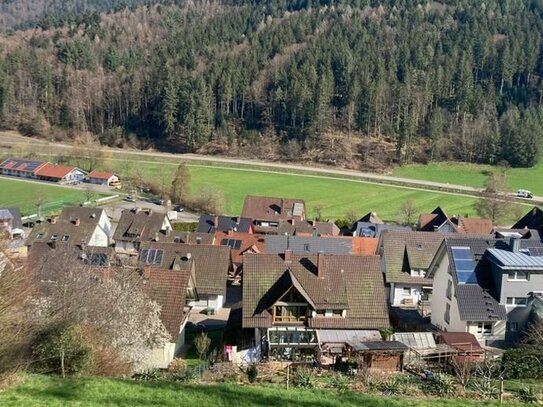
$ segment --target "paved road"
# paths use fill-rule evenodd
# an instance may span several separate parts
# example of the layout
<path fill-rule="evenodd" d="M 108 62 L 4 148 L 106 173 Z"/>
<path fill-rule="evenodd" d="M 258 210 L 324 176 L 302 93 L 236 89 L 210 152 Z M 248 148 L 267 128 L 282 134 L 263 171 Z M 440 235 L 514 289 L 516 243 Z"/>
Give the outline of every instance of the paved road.
<path fill-rule="evenodd" d="M 391 184 L 425 190 L 437 190 L 462 195 L 477 196 L 483 189 L 463 185 L 411 179 L 367 172 L 353 170 L 332 168 L 328 167 L 306 166 L 286 163 L 270 162 L 263 160 L 239 159 L 234 158 L 191 154 L 176 154 L 151 151 L 141 151 L 104 147 L 104 150 L 115 154 L 144 156 L 157 158 L 161 157 L 193 161 L 220 163 L 243 166 L 255 166 L 263 168 L 286 171 L 290 170 L 300 172 L 318 174 L 329 176 L 333 175 L 371 181 L 381 184 Z M 1 144 L 12 145 L 27 143 L 29 139 L 14 133 L 2 133 L 0 140 Z M 72 145 L 32 139 L 32 144 L 38 143 L 51 147 L 65 149 L 73 149 Z M 522 200 L 525 204 L 538 203 L 543 203 L 543 196 L 534 196 L 533 200 Z M 508 196 L 515 197 L 514 192 Z"/>

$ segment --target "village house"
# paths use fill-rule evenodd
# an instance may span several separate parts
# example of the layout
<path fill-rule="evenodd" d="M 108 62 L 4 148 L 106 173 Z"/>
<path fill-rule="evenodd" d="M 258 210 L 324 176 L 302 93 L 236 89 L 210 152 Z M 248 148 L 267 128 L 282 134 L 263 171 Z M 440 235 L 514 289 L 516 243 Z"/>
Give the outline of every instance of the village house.
<path fill-rule="evenodd" d="M 261 357 L 282 360 L 311 360 L 319 354 L 324 344 L 331 343 L 331 339 L 321 340 L 332 336 L 338 338 L 333 342 L 344 342 L 335 351 L 328 349 L 329 353 L 343 355 L 344 345 L 350 336 L 352 346 L 362 343 L 356 338 L 368 336 L 362 331 L 373 331 L 389 327 L 389 320 L 379 256 L 324 255 L 297 255 L 288 250 L 282 254 L 246 254 L 244 260 L 244 273 L 242 315 L 242 328 L 254 330 L 254 341 L 261 351 Z"/>
<path fill-rule="evenodd" d="M 420 215 L 418 225 L 418 230 L 428 232 L 456 233 L 474 235 L 479 235 L 492 234 L 493 230 L 493 225 L 491 219 L 473 218 L 458 216 L 449 217 L 443 210 L 441 207 L 437 207 L 430 213 L 424 213 Z"/>
<path fill-rule="evenodd" d="M 287 220 L 280 220 L 277 230 L 277 235 L 302 236 L 338 236 L 340 233 L 340 229 L 336 226 L 334 222 L 328 221 L 298 221 L 295 219 L 291 219 Z"/>
<path fill-rule="evenodd" d="M 111 224 L 104 210 L 99 208 L 71 207 L 67 207 L 62 210 L 61 214 L 52 217 L 46 221 L 38 224 L 33 228 L 26 242 L 26 246 L 30 247 L 37 242 L 43 242 L 55 245 L 59 242 L 71 245 L 78 245 L 102 247 L 108 247 L 110 242 L 111 232 Z"/>
<path fill-rule="evenodd" d="M 430 267 L 429 276 L 433 278 L 433 296 L 441 300 L 432 301 L 431 308 L 431 321 L 435 326 L 444 331 L 459 332 L 467 332 L 473 334 L 480 343 L 488 345 L 503 342 L 506 337 L 506 329 L 507 311 L 505 305 L 500 303 L 500 299 L 492 288 L 492 273 L 488 263 L 483 258 L 487 249 L 506 246 L 503 240 L 474 238 L 454 238 L 446 237 L 442 243 Z"/>
<path fill-rule="evenodd" d="M 76 167 L 45 163 L 45 165 L 41 166 L 34 171 L 35 178 L 45 181 L 49 181 L 64 184 L 77 184 L 83 182 L 87 174 L 86 172 Z"/>
<path fill-rule="evenodd" d="M 20 212 L 18 208 L 0 208 L 0 232 L 5 231 L 3 232 L 7 233 L 9 239 L 25 239 L 25 232 L 23 229 L 21 217 Z"/>
<path fill-rule="evenodd" d="M 154 241 L 158 242 L 164 239 L 171 239 L 173 228 L 169 219 L 165 213 L 153 211 L 152 209 L 145 209 L 136 208 L 123 210 L 117 226 L 115 230 L 113 238 L 115 242 L 115 252 L 130 255 L 134 255 L 138 254 L 141 243 Z"/>
<path fill-rule="evenodd" d="M 241 283 L 243 264 L 243 258 L 245 253 L 259 253 L 264 252 L 265 237 L 261 235 L 249 233 L 243 233 L 230 231 L 226 232 L 216 231 L 214 243 L 216 245 L 230 247 L 231 259 L 233 266 L 232 273 L 229 278 L 233 283 L 237 284 Z"/>
<path fill-rule="evenodd" d="M 241 216 L 253 220 L 253 226 L 255 233 L 276 234 L 280 223 L 280 221 L 289 220 L 301 221 L 305 220 L 305 201 L 298 199 L 291 199 L 254 196 L 246 196 Z"/>
<path fill-rule="evenodd" d="M 47 164 L 46 162 L 37 160 L 32 160 L 12 158 L 9 158 L 0 163 L 0 174 L 8 176 L 20 177 L 27 178 L 36 179 L 37 177 L 34 171 L 38 170 Z"/>
<path fill-rule="evenodd" d="M 230 258 L 230 252 L 229 247 L 198 244 L 185 244 L 158 242 L 141 242 L 139 253 L 139 265 L 144 268 L 148 267 L 152 269 L 171 269 L 180 259 L 189 258 L 194 264 L 194 283 L 198 296 L 190 295 L 188 304 L 197 309 L 212 309 L 217 311 L 224 307 L 226 298 L 227 278 L 232 268 Z"/>
<path fill-rule="evenodd" d="M 120 186 L 120 181 L 119 176 L 111 172 L 105 171 L 92 170 L 87 176 L 89 183 L 98 185 L 109 186 L 113 186 L 115 187 Z"/>
<path fill-rule="evenodd" d="M 385 231 L 380 238 L 378 251 L 382 258 L 383 271 L 388 290 L 388 298 L 391 306 L 415 306 L 421 301 L 430 301 L 432 291 L 432 280 L 428 275 L 430 265 L 444 238 L 443 234 L 423 232 L 407 232 Z"/>
<path fill-rule="evenodd" d="M 241 217 L 219 216 L 204 214 L 200 216 L 198 225 L 196 231 L 203 233 L 230 232 L 244 233 L 253 234 L 252 219 Z"/>

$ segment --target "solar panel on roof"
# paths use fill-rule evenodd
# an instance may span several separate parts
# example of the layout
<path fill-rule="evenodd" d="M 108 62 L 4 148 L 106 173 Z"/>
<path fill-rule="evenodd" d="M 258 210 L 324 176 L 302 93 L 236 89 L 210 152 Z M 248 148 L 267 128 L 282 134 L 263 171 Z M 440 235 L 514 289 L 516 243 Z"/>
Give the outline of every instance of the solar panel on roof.
<path fill-rule="evenodd" d="M 106 266 L 107 264 L 107 254 L 103 253 L 89 253 L 87 256 L 87 263 L 92 266 Z"/>
<path fill-rule="evenodd" d="M 242 241 L 237 239 L 222 239 L 221 244 L 223 246 L 227 246 L 231 248 L 231 249 L 238 250 L 240 249 Z"/>
<path fill-rule="evenodd" d="M 151 249 L 142 249 L 140 255 L 140 262 L 146 264 L 150 264 L 157 265 L 161 264 L 163 255 L 163 250 Z"/>
<path fill-rule="evenodd" d="M 455 266 L 458 282 L 461 284 L 472 284 L 477 283 L 475 272 L 475 263 L 470 247 L 452 247 L 451 249 L 453 257 L 453 261 Z"/>

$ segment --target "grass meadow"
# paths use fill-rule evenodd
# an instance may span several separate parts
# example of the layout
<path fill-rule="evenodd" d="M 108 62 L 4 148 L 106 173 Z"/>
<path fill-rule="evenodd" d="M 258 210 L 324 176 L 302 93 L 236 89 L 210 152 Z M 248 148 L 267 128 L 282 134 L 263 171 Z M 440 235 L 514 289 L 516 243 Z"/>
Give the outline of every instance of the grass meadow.
<path fill-rule="evenodd" d="M 60 407 L 70 406 L 87 407 L 110 406 L 143 407 L 149 406 L 218 407 L 251 407 L 256 406 L 279 407 L 352 407 L 358 406 L 373 407 L 446 407 L 498 406 L 498 403 L 473 402 L 461 400 L 413 400 L 370 395 L 348 391 L 341 394 L 334 390 L 296 389 L 287 390 L 276 387 L 267 387 L 255 385 L 225 384 L 202 385 L 167 382 L 142 382 L 96 378 L 69 378 L 65 379 L 43 376 L 31 375 L 23 377 L 21 382 L 0 393 L 0 405 L 4 407 L 20 407 L 37 406 Z M 507 406 L 511 404 L 505 403 L 500 406 Z"/>
<path fill-rule="evenodd" d="M 56 211 L 67 205 L 78 205 L 86 200 L 85 192 L 79 189 L 62 187 L 52 184 L 27 182 L 19 180 L 14 180 L 6 178 L 0 178 L 0 207 L 18 207 L 23 215 L 35 214 L 37 211 L 36 201 L 41 200 L 45 202 L 42 207 L 42 213 L 47 213 Z"/>
<path fill-rule="evenodd" d="M 496 171 L 496 167 L 485 165 L 444 162 L 445 163 L 433 163 L 426 165 L 408 165 L 396 168 L 393 172 L 393 176 L 403 177 L 412 179 L 425 180 L 470 186 L 477 187 L 483 187 L 489 173 Z M 507 180 L 511 192 L 521 189 L 527 189 L 532 191 L 536 195 L 543 196 L 543 159 L 537 165 L 531 168 L 511 168 L 507 169 Z"/>

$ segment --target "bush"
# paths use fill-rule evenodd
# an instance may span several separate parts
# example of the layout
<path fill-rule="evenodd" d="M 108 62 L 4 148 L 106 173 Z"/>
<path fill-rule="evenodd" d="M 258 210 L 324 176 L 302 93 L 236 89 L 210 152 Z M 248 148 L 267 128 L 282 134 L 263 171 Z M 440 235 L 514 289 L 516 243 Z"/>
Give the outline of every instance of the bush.
<path fill-rule="evenodd" d="M 435 374 L 432 379 L 425 380 L 425 391 L 432 394 L 436 395 L 440 397 L 446 396 L 454 394 L 456 390 L 456 386 L 453 377 L 445 374 Z"/>
<path fill-rule="evenodd" d="M 196 369 L 187 369 L 184 374 L 181 376 L 176 377 L 176 381 L 177 380 L 184 383 L 191 383 L 196 381 L 200 377 L 197 373 Z"/>
<path fill-rule="evenodd" d="M 162 378 L 162 374 L 156 369 L 149 369 L 144 371 L 135 373 L 132 377 L 134 380 L 143 381 L 156 381 Z"/>
<path fill-rule="evenodd" d="M 502 368 L 505 373 L 506 378 L 515 379 L 543 379 L 543 363 L 540 362 L 543 360 L 543 350 L 522 348 L 524 349 L 510 349 L 505 352 L 502 357 Z"/>
<path fill-rule="evenodd" d="M 530 404 L 535 404 L 539 402 L 537 394 L 534 388 L 532 387 L 521 387 L 517 393 L 517 397 L 520 402 Z"/>
<path fill-rule="evenodd" d="M 50 324 L 38 332 L 33 342 L 32 360 L 33 360 L 32 366 L 34 370 L 41 373 L 64 374 L 71 375 L 85 373 L 90 366 L 92 361 L 92 349 L 85 339 L 80 326 L 65 322 Z"/>
<path fill-rule="evenodd" d="M 313 388 L 315 385 L 315 377 L 314 373 L 312 369 L 302 367 L 297 369 L 294 373 L 293 382 L 296 387 L 305 388 Z"/>
<path fill-rule="evenodd" d="M 254 364 L 249 365 L 249 366 L 246 371 L 248 379 L 250 383 L 255 383 L 257 379 L 258 375 L 258 370 L 257 365 L 253 363 Z"/>
<path fill-rule="evenodd" d="M 340 393 L 344 393 L 349 387 L 349 381 L 343 374 L 339 373 L 333 373 L 329 378 L 329 383 L 330 387 L 335 389 Z"/>
<path fill-rule="evenodd" d="M 406 387 L 404 383 L 399 376 L 394 376 L 383 382 L 377 384 L 377 389 L 381 392 L 386 395 L 390 395 L 391 396 L 400 394 L 405 393 Z"/>
<path fill-rule="evenodd" d="M 168 372 L 175 376 L 183 376 L 185 373 L 187 369 L 186 362 L 184 359 L 180 358 L 174 358 L 168 367 Z"/>
<path fill-rule="evenodd" d="M 499 394 L 499 390 L 495 384 L 491 380 L 477 379 L 470 382 L 470 388 L 481 397 L 488 399 L 496 398 Z"/>

